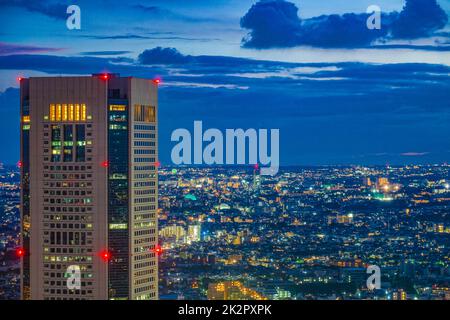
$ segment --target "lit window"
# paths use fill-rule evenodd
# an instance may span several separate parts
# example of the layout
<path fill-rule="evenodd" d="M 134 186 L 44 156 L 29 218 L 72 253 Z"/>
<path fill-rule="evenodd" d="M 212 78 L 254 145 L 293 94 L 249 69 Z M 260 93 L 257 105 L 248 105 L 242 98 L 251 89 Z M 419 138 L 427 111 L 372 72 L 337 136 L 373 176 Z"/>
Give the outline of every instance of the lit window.
<path fill-rule="evenodd" d="M 69 106 L 69 121 L 73 121 L 74 117 L 74 106 L 75 105 L 71 104 Z"/>
<path fill-rule="evenodd" d="M 126 111 L 126 106 L 124 105 L 110 105 L 109 110 L 112 111 Z"/>
<path fill-rule="evenodd" d="M 44 119 L 54 122 L 65 121 L 63 122 L 70 121 L 70 122 L 77 121 L 85 121 L 88 119 L 92 119 L 92 117 L 87 115 L 87 108 L 86 104 L 50 104 L 49 111 L 49 116 L 45 116 Z M 25 118 L 24 121 L 25 123 Z"/>
<path fill-rule="evenodd" d="M 68 119 L 68 106 L 65 104 L 63 104 L 62 107 L 62 121 L 67 121 Z"/>
<path fill-rule="evenodd" d="M 81 119 L 82 121 L 86 121 L 86 106 L 87 105 L 83 104 L 81 106 Z"/>
<path fill-rule="evenodd" d="M 52 121 L 56 121 L 56 111 L 55 106 L 56 105 L 52 104 L 50 106 L 50 120 Z"/>
<path fill-rule="evenodd" d="M 134 105 L 134 120 L 136 121 L 147 122 L 155 122 L 156 120 L 156 110 L 154 106 L 140 105 Z"/>
<path fill-rule="evenodd" d="M 62 109 L 62 108 L 61 104 L 57 104 L 56 107 L 57 111 L 56 109 L 56 121 L 61 121 Z"/>
<path fill-rule="evenodd" d="M 77 104 L 75 106 L 75 121 L 80 121 L 80 106 L 81 105 Z"/>

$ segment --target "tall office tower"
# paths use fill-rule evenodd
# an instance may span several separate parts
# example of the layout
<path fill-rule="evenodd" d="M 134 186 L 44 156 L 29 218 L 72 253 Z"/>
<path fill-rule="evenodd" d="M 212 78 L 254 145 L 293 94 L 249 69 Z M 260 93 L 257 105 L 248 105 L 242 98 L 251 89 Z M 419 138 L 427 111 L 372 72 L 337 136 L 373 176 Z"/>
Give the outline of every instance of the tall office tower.
<path fill-rule="evenodd" d="M 157 210 L 158 185 L 157 116 L 157 81 L 124 77 L 113 74 L 102 74 L 84 77 L 54 77 L 21 79 L 21 168 L 22 180 L 21 209 L 22 229 L 21 238 L 22 274 L 21 287 L 23 299 L 158 299 L 158 274 L 157 255 L 158 251 Z M 76 282 L 80 274 L 81 283 Z"/>

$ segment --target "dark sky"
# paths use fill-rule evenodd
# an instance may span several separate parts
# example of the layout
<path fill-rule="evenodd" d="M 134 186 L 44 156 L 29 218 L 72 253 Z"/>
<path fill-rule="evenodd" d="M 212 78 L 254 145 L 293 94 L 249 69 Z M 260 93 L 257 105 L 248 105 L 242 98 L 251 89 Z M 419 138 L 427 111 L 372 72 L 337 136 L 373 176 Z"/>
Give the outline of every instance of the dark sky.
<path fill-rule="evenodd" d="M 127 3 L 110 1 L 75 1 L 82 10 L 82 30 L 66 30 L 63 1 L 0 1 L 0 17 L 3 22 L 0 31 L 0 142 L 0 162 L 14 163 L 18 161 L 19 128 L 17 76 L 88 74 L 106 71 L 147 78 L 162 77 L 159 100 L 160 114 L 160 156 L 163 164 L 170 164 L 171 132 L 177 128 L 192 129 L 194 120 L 202 120 L 205 128 L 280 128 L 280 159 L 282 165 L 439 163 L 448 161 L 450 153 L 450 28 L 448 24 L 449 2 L 432 0 L 378 1 L 382 9 L 382 29 L 372 32 L 366 28 L 366 9 L 372 1 L 344 4 L 340 1 L 260 1 L 253 6 L 254 1 L 156 1 L 132 1 Z"/>

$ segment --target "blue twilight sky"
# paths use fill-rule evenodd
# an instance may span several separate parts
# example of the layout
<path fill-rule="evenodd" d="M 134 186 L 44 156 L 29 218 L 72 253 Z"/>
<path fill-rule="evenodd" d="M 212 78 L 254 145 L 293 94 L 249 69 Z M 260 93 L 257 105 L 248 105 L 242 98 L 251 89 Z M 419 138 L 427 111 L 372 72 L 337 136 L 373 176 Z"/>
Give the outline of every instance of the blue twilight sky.
<path fill-rule="evenodd" d="M 169 164 L 172 144 L 170 137 L 172 130 L 182 127 L 192 129 L 194 120 L 202 120 L 205 128 L 280 128 L 280 160 L 283 165 L 441 163 L 450 160 L 450 0 L 299 0 L 293 1 L 271 0 L 254 1 L 242 0 L 170 0 L 90 1 L 0 0 L 0 120 L 0 162 L 15 163 L 19 159 L 18 104 L 17 76 L 88 74 L 106 71 L 147 78 L 163 77 L 160 93 L 160 156 L 163 164 Z M 81 30 L 68 30 L 66 26 L 66 7 L 76 3 L 81 9 Z M 366 27 L 367 7 L 376 4 L 382 9 L 381 30 L 370 30 Z"/>

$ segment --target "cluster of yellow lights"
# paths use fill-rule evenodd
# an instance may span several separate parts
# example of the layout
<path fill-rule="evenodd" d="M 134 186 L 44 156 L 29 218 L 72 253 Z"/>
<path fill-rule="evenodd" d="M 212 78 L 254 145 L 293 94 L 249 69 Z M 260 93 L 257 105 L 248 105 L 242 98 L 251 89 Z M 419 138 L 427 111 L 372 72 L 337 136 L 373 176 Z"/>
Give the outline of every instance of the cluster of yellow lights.
<path fill-rule="evenodd" d="M 126 105 L 110 105 L 109 108 L 110 111 L 126 111 Z"/>
<path fill-rule="evenodd" d="M 216 286 L 216 290 L 219 292 L 224 292 L 225 290 L 225 284 L 223 283 L 218 283 Z"/>
<path fill-rule="evenodd" d="M 249 295 L 252 299 L 257 300 L 267 300 L 267 298 L 257 292 L 256 291 L 246 287 L 239 281 L 232 281 L 231 284 L 232 287 L 236 287 L 239 290 L 241 294 L 248 297 Z M 225 283 L 221 282 L 220 282 L 216 284 L 216 291 L 220 292 L 224 292 L 225 290 Z"/>
<path fill-rule="evenodd" d="M 86 112 L 87 112 L 85 104 L 50 104 L 50 121 L 84 121 L 88 118 Z"/>

